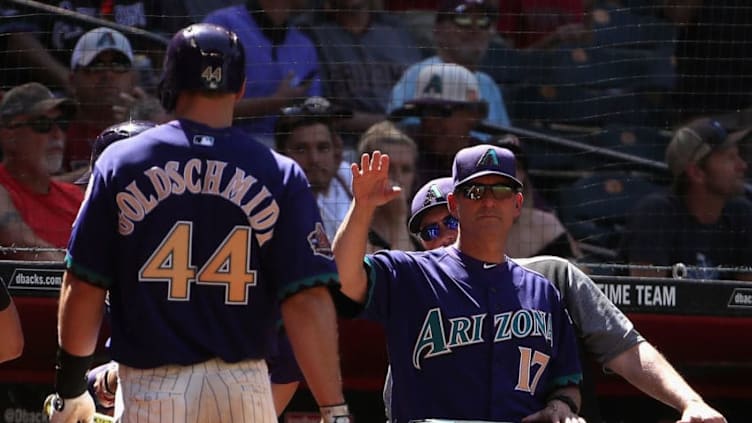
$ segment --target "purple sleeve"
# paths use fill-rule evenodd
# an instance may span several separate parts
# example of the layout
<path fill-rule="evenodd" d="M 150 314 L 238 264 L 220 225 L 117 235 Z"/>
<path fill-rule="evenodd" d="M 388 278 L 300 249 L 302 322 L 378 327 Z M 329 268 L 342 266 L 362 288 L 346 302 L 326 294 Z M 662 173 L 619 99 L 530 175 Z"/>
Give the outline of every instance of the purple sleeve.
<path fill-rule="evenodd" d="M 277 280 L 277 297 L 283 299 L 305 288 L 322 285 L 339 286 L 339 281 L 330 242 L 326 235 L 315 200 L 302 171 L 293 161 L 290 168 L 284 175 L 288 179 L 285 190 L 277 199 L 279 210 L 279 216 L 275 227 L 270 249 L 272 253 L 263 258 L 263 263 L 267 266 L 267 274 L 274 275 Z"/>
<path fill-rule="evenodd" d="M 118 226 L 118 212 L 113 200 L 114 196 L 108 191 L 107 183 L 95 165 L 89 185 L 82 204 L 73 226 L 67 249 L 66 266 L 71 272 L 83 280 L 104 288 L 109 288 L 116 277 L 113 260 L 117 253 L 115 250 Z"/>
<path fill-rule="evenodd" d="M 393 283 L 396 283 L 396 275 L 394 258 L 392 254 L 397 252 L 380 252 L 376 254 L 366 256 L 364 263 L 367 274 L 368 291 L 365 304 L 364 304 L 362 317 L 386 323 L 389 317 L 389 310 L 398 311 L 401 305 L 390 306 L 390 294 Z M 411 287 L 402 287 L 405 291 Z"/>

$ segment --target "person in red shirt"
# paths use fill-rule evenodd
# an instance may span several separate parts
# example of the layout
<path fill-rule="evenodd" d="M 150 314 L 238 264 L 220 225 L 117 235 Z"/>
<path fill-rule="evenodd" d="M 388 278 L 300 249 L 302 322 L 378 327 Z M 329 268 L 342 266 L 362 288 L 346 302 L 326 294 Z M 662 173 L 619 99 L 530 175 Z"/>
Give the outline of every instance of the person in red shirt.
<path fill-rule="evenodd" d="M 76 103 L 66 98 L 55 98 L 51 91 L 41 84 L 33 82 L 15 87 L 5 94 L 0 105 L 0 146 L 3 152 L 3 158 L 0 164 L 0 247 L 43 247 L 51 250 L 0 252 L 0 257 L 7 259 L 30 260 L 62 260 L 73 222 L 84 196 L 79 188 L 72 184 L 55 181 L 50 176 L 62 167 L 66 123 L 75 115 Z"/>

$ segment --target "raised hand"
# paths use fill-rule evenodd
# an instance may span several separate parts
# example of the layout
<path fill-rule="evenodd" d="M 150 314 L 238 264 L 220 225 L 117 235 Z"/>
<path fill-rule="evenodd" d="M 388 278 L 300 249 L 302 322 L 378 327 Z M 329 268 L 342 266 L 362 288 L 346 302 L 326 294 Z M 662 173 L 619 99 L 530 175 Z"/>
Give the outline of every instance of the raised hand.
<path fill-rule="evenodd" d="M 353 178 L 352 187 L 354 200 L 358 205 L 370 207 L 374 208 L 386 204 L 399 196 L 402 190 L 400 187 L 393 186 L 389 178 L 389 156 L 377 150 L 370 155 L 365 152 L 361 157 L 360 165 L 354 162 L 351 166 Z"/>

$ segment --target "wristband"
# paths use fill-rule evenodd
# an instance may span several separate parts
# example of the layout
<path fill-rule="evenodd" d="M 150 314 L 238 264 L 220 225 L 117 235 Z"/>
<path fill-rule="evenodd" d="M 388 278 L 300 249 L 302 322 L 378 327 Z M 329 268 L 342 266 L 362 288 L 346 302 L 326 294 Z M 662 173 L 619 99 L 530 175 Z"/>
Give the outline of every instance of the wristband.
<path fill-rule="evenodd" d="M 86 374 L 93 361 L 94 355 L 92 354 L 84 357 L 72 355 L 59 346 L 57 357 L 55 384 L 55 391 L 63 398 L 74 398 L 79 396 L 87 390 L 87 382 Z"/>
<path fill-rule="evenodd" d="M 320 407 L 320 412 L 322 419 L 322 423 L 350 423 L 350 416 L 349 409 L 346 403 L 338 404 L 337 405 L 325 406 Z"/>
<path fill-rule="evenodd" d="M 547 398 L 547 403 L 552 402 L 550 401 L 556 400 L 560 401 L 566 404 L 574 414 L 578 414 L 579 409 L 576 404 L 574 400 L 570 397 L 565 395 L 560 394 L 558 395 L 554 395 Z"/>

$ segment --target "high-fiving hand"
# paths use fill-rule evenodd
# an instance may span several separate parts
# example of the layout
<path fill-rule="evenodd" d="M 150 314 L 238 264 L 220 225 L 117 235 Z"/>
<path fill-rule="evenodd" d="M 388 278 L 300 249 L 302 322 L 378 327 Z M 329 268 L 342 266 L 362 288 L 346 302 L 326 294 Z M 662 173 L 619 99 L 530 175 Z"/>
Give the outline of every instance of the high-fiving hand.
<path fill-rule="evenodd" d="M 389 178 L 389 156 L 377 150 L 370 155 L 366 153 L 361 156 L 360 165 L 353 163 L 351 169 L 353 178 L 352 187 L 354 201 L 360 205 L 368 207 L 375 208 L 391 201 L 395 198 L 399 196 L 402 190 L 401 187 L 393 186 Z"/>

